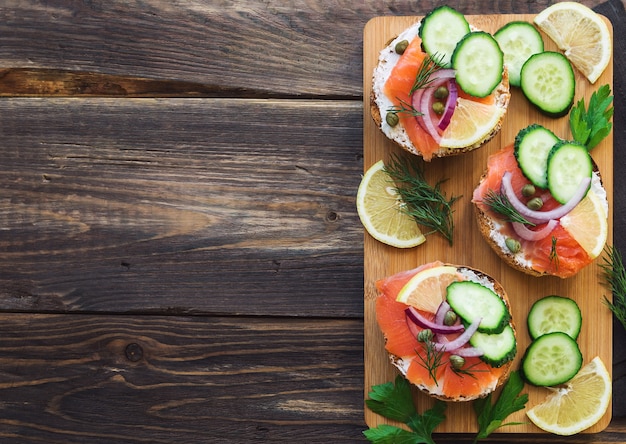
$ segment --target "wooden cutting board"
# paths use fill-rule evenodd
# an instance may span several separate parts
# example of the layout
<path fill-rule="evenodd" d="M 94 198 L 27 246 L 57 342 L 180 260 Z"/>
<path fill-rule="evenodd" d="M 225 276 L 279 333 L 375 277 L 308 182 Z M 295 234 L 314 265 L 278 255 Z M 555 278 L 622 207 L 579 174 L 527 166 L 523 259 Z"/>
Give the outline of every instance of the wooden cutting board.
<path fill-rule="evenodd" d="M 539 123 L 551 129 L 558 137 L 571 139 L 568 117 L 557 119 L 544 117 L 529 104 L 518 89 L 512 87 L 512 95 L 508 111 L 501 130 L 497 136 L 479 149 L 464 155 L 434 160 L 426 165 L 426 174 L 431 184 L 442 178 L 450 179 L 442 186 L 447 196 L 463 196 L 454 206 L 455 235 L 453 247 L 438 234 L 428 235 L 426 243 L 413 249 L 401 250 L 381 244 L 365 233 L 364 246 L 364 280 L 365 400 L 372 385 L 393 381 L 397 373 L 388 360 L 383 338 L 375 318 L 376 280 L 400 271 L 436 260 L 478 268 L 492 276 L 502 284 L 508 293 L 518 334 L 518 355 L 513 368 L 518 367 L 522 355 L 529 343 L 526 321 L 528 311 L 532 303 L 543 296 L 554 294 L 570 297 L 577 301 L 583 314 L 583 325 L 578 341 L 586 363 L 599 355 L 608 368 L 612 369 L 612 314 L 603 303 L 604 295 L 610 297 L 610 290 L 603 285 L 599 263 L 603 262 L 602 256 L 574 277 L 567 279 L 550 277 L 534 278 L 514 270 L 502 262 L 481 237 L 473 213 L 471 195 L 486 167 L 488 156 L 504 146 L 512 143 L 517 132 L 531 123 Z M 364 171 L 380 159 L 388 160 L 390 153 L 403 153 L 377 129 L 370 115 L 370 103 L 371 77 L 381 49 L 404 29 L 417 21 L 422 17 L 377 17 L 368 22 L 364 29 Z M 613 168 L 613 134 L 592 150 L 592 155 L 599 167 L 607 191 L 610 208 L 608 244 L 612 244 Z M 446 412 L 446 419 L 435 432 L 475 432 L 477 428 L 475 415 L 471 403 L 449 403 Z M 470 23 L 480 29 L 493 33 L 503 25 L 514 20 L 532 21 L 535 15 L 482 15 L 466 17 Z M 591 85 L 580 73 L 576 72 L 576 102 L 582 97 L 587 99 L 600 85 L 609 84 L 613 90 L 613 66 L 612 61 L 595 85 Z M 497 431 L 509 433 L 542 433 L 529 421 L 522 410 L 507 419 L 526 424 L 506 427 Z M 528 386 L 524 389 L 529 395 L 528 408 L 542 402 L 548 393 L 547 389 Z M 367 426 L 374 427 L 382 423 L 392 423 L 364 408 Z M 416 391 L 415 400 L 419 413 L 431 406 L 433 401 L 427 396 Z M 599 432 L 607 426 L 611 418 L 611 406 L 602 420 L 585 432 Z M 556 45 L 544 34 L 545 50 L 557 50 Z"/>

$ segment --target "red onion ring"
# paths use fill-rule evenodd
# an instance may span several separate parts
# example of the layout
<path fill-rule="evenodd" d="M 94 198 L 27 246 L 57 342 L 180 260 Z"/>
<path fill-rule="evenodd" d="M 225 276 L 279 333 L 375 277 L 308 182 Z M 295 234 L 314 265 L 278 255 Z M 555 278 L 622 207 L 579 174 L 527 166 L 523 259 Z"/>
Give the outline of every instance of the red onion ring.
<path fill-rule="evenodd" d="M 450 310 L 450 306 L 446 301 L 442 301 L 435 315 L 435 323 L 439 325 L 444 325 L 444 321 L 446 313 Z"/>
<path fill-rule="evenodd" d="M 417 89 L 413 94 L 411 98 L 411 104 L 414 110 L 421 112 L 420 109 L 421 99 L 425 90 L 426 89 Z M 421 116 L 417 115 L 415 118 L 420 126 L 423 130 L 428 132 L 428 128 L 427 128 L 425 123 Z"/>
<path fill-rule="evenodd" d="M 510 171 L 506 171 L 503 176 L 501 185 L 502 191 L 516 210 L 529 221 L 533 223 L 540 223 L 547 222 L 552 219 L 558 220 L 573 209 L 585 196 L 590 186 L 591 178 L 583 178 L 578 188 L 570 200 L 565 204 L 548 211 L 538 211 L 529 209 L 517 196 L 513 189 L 511 179 L 512 175 Z"/>
<path fill-rule="evenodd" d="M 450 79 L 448 83 L 448 90 L 449 92 L 445 106 L 445 110 L 443 115 L 438 124 L 438 129 L 443 131 L 447 128 L 449 124 L 453 114 L 456 107 L 458 96 L 458 91 L 455 80 Z"/>
<path fill-rule="evenodd" d="M 424 88 L 418 90 L 413 94 L 412 101 L 412 106 L 423 115 L 416 117 L 420 124 L 439 145 L 442 137 L 437 128 L 435 123 L 432 119 L 430 108 L 435 90 L 449 80 L 455 78 L 455 71 L 452 69 L 440 69 L 431 74 L 429 78 L 429 84 Z"/>
<path fill-rule="evenodd" d="M 456 338 L 454 340 L 447 342 L 433 342 L 435 349 L 439 352 L 455 352 L 466 344 L 477 330 L 483 318 L 477 318 Z"/>
<path fill-rule="evenodd" d="M 528 228 L 525 224 L 517 222 L 512 222 L 512 225 L 515 232 L 519 237 L 525 240 L 531 241 L 535 241 L 540 240 L 548 236 L 554 229 L 558 225 L 558 221 L 554 219 L 550 219 L 544 227 L 538 230 L 532 230 Z"/>
<path fill-rule="evenodd" d="M 455 325 L 451 326 L 447 326 L 443 324 L 438 324 L 434 322 L 429 320 L 422 315 L 413 307 L 409 307 L 404 311 L 408 319 L 420 327 L 432 330 L 433 333 L 443 333 L 441 334 L 457 333 L 462 332 L 464 328 L 462 324 Z"/>

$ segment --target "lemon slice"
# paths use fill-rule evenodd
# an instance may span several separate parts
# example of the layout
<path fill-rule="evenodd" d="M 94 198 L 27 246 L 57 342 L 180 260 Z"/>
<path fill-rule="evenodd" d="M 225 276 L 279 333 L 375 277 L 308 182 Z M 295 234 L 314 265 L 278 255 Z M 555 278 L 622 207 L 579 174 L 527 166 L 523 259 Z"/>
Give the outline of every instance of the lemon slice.
<path fill-rule="evenodd" d="M 390 177 L 384 170 L 384 163 L 382 159 L 370 167 L 363 177 L 358 189 L 356 205 L 358 214 L 362 223 L 369 234 L 378 241 L 399 248 L 410 248 L 421 244 L 426 240 L 414 219 L 402 210 L 404 204 L 397 192 L 395 185 Z"/>
<path fill-rule="evenodd" d="M 579 3 L 573 2 L 560 2 L 545 9 L 535 17 L 534 21 L 537 26 L 551 38 L 564 53 L 571 63 L 583 73 L 591 83 L 595 83 L 610 62 L 612 55 L 612 38 L 607 25 L 599 15 L 589 8 Z"/>
<path fill-rule="evenodd" d="M 573 379 L 561 386 L 552 388 L 552 392 L 543 403 L 528 410 L 527 415 L 532 422 L 543 430 L 559 435 L 572 435 L 580 432 L 596 424 L 603 416 L 607 410 L 611 399 L 612 386 L 610 376 L 600 357 L 596 357 L 582 368 Z"/>
<path fill-rule="evenodd" d="M 608 235 L 608 227 L 607 212 L 603 201 L 591 190 L 574 209 L 560 219 L 560 223 L 563 227 L 581 246 L 589 255 L 592 259 L 598 257 L 603 251 Z"/>
<path fill-rule="evenodd" d="M 497 130 L 502 117 L 506 111 L 501 107 L 496 106 L 462 98 L 458 98 L 457 103 L 449 124 L 442 136 L 440 146 L 447 148 L 463 148 L 472 146 L 480 143 L 484 140 L 493 132 Z"/>
<path fill-rule="evenodd" d="M 399 292 L 396 300 L 411 306 L 419 310 L 431 313 L 435 313 L 446 296 L 446 288 L 453 282 L 460 280 L 455 266 L 437 266 L 422 271 L 418 273 L 409 280 Z"/>

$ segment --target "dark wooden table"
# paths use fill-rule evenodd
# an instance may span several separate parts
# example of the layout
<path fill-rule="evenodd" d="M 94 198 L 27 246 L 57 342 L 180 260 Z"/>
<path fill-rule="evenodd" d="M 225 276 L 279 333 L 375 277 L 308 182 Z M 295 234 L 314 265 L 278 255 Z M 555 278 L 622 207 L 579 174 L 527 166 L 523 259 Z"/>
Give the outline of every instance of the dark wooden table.
<path fill-rule="evenodd" d="M 0 443 L 132 443 L 363 442 L 363 231 L 354 207 L 362 167 L 362 31 L 367 20 L 378 15 L 422 15 L 441 2 L 301 0 L 181 1 L 51 1 L 7 0 L 0 8 L 0 321 Z M 626 208 L 624 139 L 625 5 L 619 0 L 583 2 L 613 20 L 615 36 L 615 245 L 625 251 Z M 488 442 L 626 443 L 626 332 L 615 323 L 613 420 L 604 433 L 563 438 L 496 434 Z M 450 3 L 465 13 L 537 13 L 550 1 L 482 1 Z M 470 442 L 469 436 L 436 436 L 438 442 Z"/>

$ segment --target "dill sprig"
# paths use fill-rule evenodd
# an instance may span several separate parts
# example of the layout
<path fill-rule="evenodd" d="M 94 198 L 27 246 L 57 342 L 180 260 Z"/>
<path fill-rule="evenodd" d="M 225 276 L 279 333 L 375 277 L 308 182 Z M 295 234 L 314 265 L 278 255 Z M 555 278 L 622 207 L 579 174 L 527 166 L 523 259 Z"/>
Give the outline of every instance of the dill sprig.
<path fill-rule="evenodd" d="M 604 277 L 612 292 L 614 300 L 610 300 L 604 295 L 604 301 L 617 319 L 626 330 L 626 270 L 620 253 L 615 246 L 607 246 L 605 249 L 604 263 L 600 265 L 604 273 Z"/>
<path fill-rule="evenodd" d="M 471 377 L 475 379 L 477 379 L 474 373 L 479 372 L 485 372 L 489 370 L 483 369 L 476 369 L 473 367 L 479 366 L 481 362 L 477 362 L 467 367 L 462 367 L 458 369 L 454 368 L 454 366 L 451 366 L 452 370 L 456 373 L 460 375 L 466 375 Z"/>
<path fill-rule="evenodd" d="M 396 114 L 402 113 L 407 114 L 411 116 L 416 117 L 423 115 L 420 111 L 416 110 L 412 105 L 402 100 L 399 100 L 400 105 L 391 107 L 388 110 L 389 113 Z"/>
<path fill-rule="evenodd" d="M 410 96 L 416 91 L 424 88 L 430 84 L 433 80 L 431 77 L 434 73 L 442 68 L 443 58 L 445 57 L 434 54 L 433 56 L 429 55 L 423 59 L 417 72 L 415 81 L 409 93 Z"/>
<path fill-rule="evenodd" d="M 483 203 L 489 207 L 493 211 L 503 216 L 507 222 L 518 222 L 526 225 L 535 226 L 535 224 L 529 221 L 514 208 L 507 196 L 500 192 L 496 192 L 490 188 L 483 199 Z"/>
<path fill-rule="evenodd" d="M 557 238 L 554 236 L 552 236 L 552 240 L 551 249 L 549 256 L 550 262 L 554 264 L 556 270 L 558 270 L 559 266 L 559 258 L 557 250 Z"/>
<path fill-rule="evenodd" d="M 417 223 L 433 230 L 425 234 L 440 232 L 452 246 L 454 226 L 452 205 L 460 196 L 447 199 L 440 186 L 446 181 L 441 179 L 433 187 L 426 182 L 423 169 L 417 157 L 410 158 L 392 155 L 390 161 L 385 164 L 384 170 L 396 184 L 396 191 L 403 203 L 401 209 L 414 218 Z"/>
<path fill-rule="evenodd" d="M 415 80 L 408 94 L 409 98 L 417 90 L 425 88 L 435 79 L 430 78 L 436 71 L 440 69 L 443 62 L 443 56 L 439 57 L 435 53 L 434 57 L 429 55 L 423 59 L 417 72 Z M 401 113 L 408 114 L 414 117 L 422 116 L 423 113 L 413 107 L 413 105 L 402 100 L 398 99 L 400 104 L 399 106 L 395 106 L 388 108 L 387 112 L 393 114 L 397 114 Z"/>
<path fill-rule="evenodd" d="M 437 370 L 448 361 L 443 361 L 444 350 L 438 350 L 431 338 L 421 341 L 425 352 L 425 356 L 417 351 L 417 355 L 421 362 L 421 366 L 427 370 L 429 375 L 438 387 L 437 374 Z"/>

